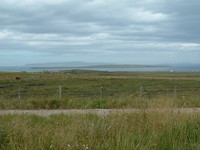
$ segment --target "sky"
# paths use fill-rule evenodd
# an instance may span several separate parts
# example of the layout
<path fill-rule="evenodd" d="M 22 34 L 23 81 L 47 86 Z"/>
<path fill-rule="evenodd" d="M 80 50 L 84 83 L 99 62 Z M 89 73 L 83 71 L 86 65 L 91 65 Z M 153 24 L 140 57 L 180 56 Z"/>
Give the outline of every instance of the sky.
<path fill-rule="evenodd" d="M 107 0 L 0 0 L 0 66 L 18 66 L 27 64 L 53 62 L 68 62 L 73 61 L 96 62 L 100 62 L 124 64 L 200 64 L 200 0 Z"/>

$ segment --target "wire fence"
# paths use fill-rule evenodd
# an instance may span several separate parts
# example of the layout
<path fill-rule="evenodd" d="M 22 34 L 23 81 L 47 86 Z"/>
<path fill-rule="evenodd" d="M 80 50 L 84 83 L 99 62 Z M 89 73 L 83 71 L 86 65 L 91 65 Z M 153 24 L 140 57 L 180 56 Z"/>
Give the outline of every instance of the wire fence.
<path fill-rule="evenodd" d="M 132 96 L 135 97 L 152 97 L 160 95 L 166 95 L 171 96 L 175 98 L 181 96 L 200 95 L 200 87 L 190 87 L 166 86 L 162 86 L 164 87 L 158 86 L 149 86 L 145 85 L 139 86 L 132 86 L 132 88 L 122 88 L 124 87 L 113 88 L 105 86 L 86 87 L 82 86 L 78 87 L 58 86 L 43 86 L 43 84 L 39 85 L 18 86 L 12 84 L 8 84 L 6 85 L 1 85 L 0 88 L 0 99 L 17 99 L 42 98 L 48 98 L 63 99 L 71 97 L 80 98 L 99 98 L 120 97 Z"/>

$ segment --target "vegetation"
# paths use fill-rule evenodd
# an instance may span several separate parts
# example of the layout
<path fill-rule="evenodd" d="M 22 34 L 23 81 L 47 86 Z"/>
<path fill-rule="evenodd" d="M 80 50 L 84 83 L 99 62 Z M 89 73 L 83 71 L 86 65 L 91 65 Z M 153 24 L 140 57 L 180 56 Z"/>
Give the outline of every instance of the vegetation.
<path fill-rule="evenodd" d="M 135 149 L 142 150 L 178 150 L 176 149 L 185 150 L 195 150 L 200 149 L 200 118 L 199 114 L 189 114 L 157 113 L 142 113 L 140 114 L 134 113 L 127 114 L 102 116 L 90 115 L 56 115 L 49 117 L 45 117 L 22 115 L 12 115 L 0 116 L 1 125 L 0 126 L 0 149 L 5 150 L 9 149 L 16 150 L 35 149 L 78 150 L 131 150 Z"/>
<path fill-rule="evenodd" d="M 149 108 L 200 107 L 200 72 L 132 72 L 108 72 L 71 70 L 69 71 L 63 71 L 52 73 L 0 73 L 0 109 L 50 109 L 93 108 Z M 131 150 L 135 149 L 140 150 L 193 150 L 200 149 L 200 114 L 173 113 L 165 111 L 166 112 L 151 112 L 112 114 L 99 116 L 90 114 L 86 115 L 53 115 L 49 117 L 41 117 L 33 115 L 4 115 L 0 116 L 0 150 L 7 150 L 43 149 L 62 150 Z M 20 80 L 15 79 L 20 76 Z M 59 94 L 62 90 L 62 95 Z"/>
<path fill-rule="evenodd" d="M 53 109 L 76 108 L 136 108 L 169 107 L 196 107 L 200 106 L 200 72 L 176 72 L 172 73 L 168 72 L 103 72 L 97 71 L 75 70 L 68 71 L 64 71 L 52 73 L 0 73 L 0 109 Z M 16 77 L 21 77 L 21 80 L 16 80 Z"/>

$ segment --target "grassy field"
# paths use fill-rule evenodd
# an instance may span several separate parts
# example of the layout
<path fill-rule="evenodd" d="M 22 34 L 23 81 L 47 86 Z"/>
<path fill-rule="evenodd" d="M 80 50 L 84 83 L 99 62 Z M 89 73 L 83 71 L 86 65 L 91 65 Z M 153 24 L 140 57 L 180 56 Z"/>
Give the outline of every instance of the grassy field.
<path fill-rule="evenodd" d="M 200 72 L 109 72 L 89 71 L 73 70 L 71 71 L 63 71 L 55 73 L 0 73 L 0 109 L 56 109 L 89 108 L 166 108 L 189 107 L 200 107 Z M 131 150 L 195 150 L 200 149 L 200 114 L 196 113 L 191 114 L 166 112 L 143 112 L 139 113 L 112 114 L 103 116 L 91 115 L 53 115 L 49 117 L 42 117 L 31 115 L 6 115 L 0 116 L 0 149 L 5 150 L 25 150 L 29 149 L 40 150 L 44 149 L 51 150 Z M 62 89 L 62 97 L 59 97 L 59 89 L 60 85 Z M 21 77 L 20 81 L 15 80 L 16 77 Z"/>
<path fill-rule="evenodd" d="M 73 70 L 69 71 L 63 71 L 55 73 L 0 73 L 0 109 L 53 109 L 76 108 L 140 108 L 163 107 L 196 107 L 200 106 L 200 72 L 122 72 L 110 72 L 90 71 Z M 21 80 L 15 80 L 17 76 L 21 77 Z M 59 91 L 60 86 L 61 90 Z"/>
<path fill-rule="evenodd" d="M 131 114 L 101 116 L 91 115 L 56 115 L 49 117 L 45 117 L 22 115 L 12 115 L 0 116 L 0 150 L 21 150 L 32 149 L 37 150 L 42 149 L 65 150 L 195 150 L 200 149 L 200 114 L 184 114 L 162 113 L 143 113 L 139 114 L 129 113 Z"/>

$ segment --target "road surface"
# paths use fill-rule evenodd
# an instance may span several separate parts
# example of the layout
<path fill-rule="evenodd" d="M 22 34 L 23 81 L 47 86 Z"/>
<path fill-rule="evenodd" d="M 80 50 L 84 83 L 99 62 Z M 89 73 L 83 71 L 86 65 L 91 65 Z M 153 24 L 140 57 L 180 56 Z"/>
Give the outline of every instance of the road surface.
<path fill-rule="evenodd" d="M 200 108 L 167 108 L 163 109 L 72 109 L 54 110 L 0 110 L 0 115 L 18 114 L 19 115 L 25 114 L 30 115 L 47 116 L 58 114 L 72 115 L 75 114 L 89 114 L 104 115 L 115 114 L 132 113 L 138 113 L 147 112 L 145 113 L 152 112 L 164 112 L 181 113 L 188 113 L 186 114 L 193 113 L 200 113 Z"/>

